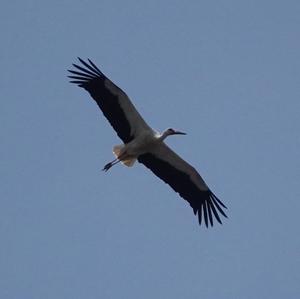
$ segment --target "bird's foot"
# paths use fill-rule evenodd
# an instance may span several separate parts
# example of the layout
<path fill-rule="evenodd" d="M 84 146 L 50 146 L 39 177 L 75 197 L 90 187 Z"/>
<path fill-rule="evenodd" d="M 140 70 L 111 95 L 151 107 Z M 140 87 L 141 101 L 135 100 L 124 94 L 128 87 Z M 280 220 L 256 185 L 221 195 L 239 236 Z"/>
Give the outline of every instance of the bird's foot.
<path fill-rule="evenodd" d="M 112 166 L 112 165 L 111 161 L 110 163 L 107 163 L 102 170 L 103 171 L 107 172 Z"/>

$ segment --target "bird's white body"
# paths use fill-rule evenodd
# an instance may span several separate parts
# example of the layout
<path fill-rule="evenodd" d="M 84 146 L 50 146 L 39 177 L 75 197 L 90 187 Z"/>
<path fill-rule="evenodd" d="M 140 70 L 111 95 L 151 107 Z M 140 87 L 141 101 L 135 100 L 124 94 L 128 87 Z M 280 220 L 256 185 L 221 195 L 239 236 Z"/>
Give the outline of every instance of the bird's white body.
<path fill-rule="evenodd" d="M 139 132 L 141 133 L 135 137 L 132 141 L 126 144 L 119 145 L 113 146 L 113 152 L 118 159 L 125 165 L 130 167 L 134 165 L 134 163 L 139 156 L 151 151 L 154 151 L 156 147 L 157 149 L 161 143 L 162 144 L 164 139 L 169 135 L 168 130 L 161 134 L 151 129 L 147 129 Z"/>
<path fill-rule="evenodd" d="M 179 134 L 184 135 L 186 134 L 172 129 L 168 129 L 161 134 L 153 130 L 145 121 L 136 109 L 126 94 L 100 71 L 94 63 L 89 60 L 89 64 L 79 58 L 80 61 L 85 67 L 73 64 L 77 70 L 69 70 L 73 75 L 68 77 L 76 80 L 70 82 L 75 83 L 84 88 L 89 92 L 121 139 L 123 140 L 124 144 L 114 146 L 113 149 L 116 159 L 105 165 L 103 170 L 107 171 L 114 165 L 121 162 L 127 166 L 132 166 L 136 160 L 143 164 L 166 183 L 170 185 L 182 197 L 189 202 L 193 209 L 196 215 L 198 212 L 199 223 L 201 224 L 203 214 L 206 227 L 209 223 L 213 226 L 213 215 L 220 224 L 221 222 L 218 212 L 227 217 L 222 209 L 227 207 L 213 194 L 195 168 L 181 158 L 164 143 L 165 138 L 169 136 Z"/>
<path fill-rule="evenodd" d="M 137 135 L 133 140 L 124 146 L 125 151 L 130 155 L 137 157 L 142 154 L 146 153 L 147 151 L 153 147 L 158 143 L 162 141 L 158 138 L 161 137 L 153 132 L 153 131 L 146 130 L 141 134 Z"/>
<path fill-rule="evenodd" d="M 119 160 L 125 165 L 130 167 L 133 166 L 135 161 L 136 161 L 137 157 L 147 152 L 148 151 L 161 141 L 157 135 L 151 130 L 146 130 L 141 134 L 140 134 L 130 142 L 126 144 L 117 145 L 113 147 L 113 152 L 118 160 Z"/>

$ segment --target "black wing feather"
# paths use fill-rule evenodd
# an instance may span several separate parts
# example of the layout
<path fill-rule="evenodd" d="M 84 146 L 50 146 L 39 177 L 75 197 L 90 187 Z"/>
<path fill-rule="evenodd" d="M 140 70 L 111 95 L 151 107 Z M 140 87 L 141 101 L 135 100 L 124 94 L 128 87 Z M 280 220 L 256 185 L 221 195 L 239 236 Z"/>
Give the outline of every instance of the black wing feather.
<path fill-rule="evenodd" d="M 211 209 L 209 202 L 210 201 L 206 201 L 206 205 L 208 213 L 209 219 L 211 226 L 213 226 L 213 219 Z"/>
<path fill-rule="evenodd" d="M 81 76 L 82 74 L 82 72 L 80 72 L 72 70 L 68 70 L 70 73 Z M 91 79 L 95 78 L 94 77 L 94 75 L 91 75 L 85 74 L 84 78 L 86 79 L 87 77 Z"/>
<path fill-rule="evenodd" d="M 106 80 L 109 80 L 95 65 L 91 60 L 88 60 L 90 64 L 89 64 L 80 58 L 78 58 L 84 67 L 74 64 L 72 65 L 78 70 L 68 70 L 72 75 L 69 76 L 70 79 L 76 79 L 69 82 L 74 83 L 88 91 L 112 126 L 124 143 L 128 143 L 135 137 L 131 135 L 130 125 L 123 110 L 120 105 L 118 95 L 114 94 L 105 84 Z M 117 88 L 126 96 L 126 94 L 119 88 L 115 86 Z"/>
<path fill-rule="evenodd" d="M 170 185 L 175 191 L 179 193 L 181 197 L 188 201 L 193 209 L 195 214 L 198 213 L 199 224 L 201 225 L 202 220 L 204 217 L 204 222 L 207 228 L 209 224 L 213 227 L 213 214 L 216 220 L 221 224 L 222 224 L 221 220 L 218 214 L 217 209 L 224 217 L 228 218 L 220 206 L 221 204 L 225 209 L 226 207 L 209 189 L 205 191 L 199 189 L 190 179 L 189 175 L 175 168 L 167 162 L 150 153 L 146 153 L 138 157 L 138 161 L 143 164 L 166 183 Z M 202 209 L 203 211 L 203 217 L 202 216 Z"/>

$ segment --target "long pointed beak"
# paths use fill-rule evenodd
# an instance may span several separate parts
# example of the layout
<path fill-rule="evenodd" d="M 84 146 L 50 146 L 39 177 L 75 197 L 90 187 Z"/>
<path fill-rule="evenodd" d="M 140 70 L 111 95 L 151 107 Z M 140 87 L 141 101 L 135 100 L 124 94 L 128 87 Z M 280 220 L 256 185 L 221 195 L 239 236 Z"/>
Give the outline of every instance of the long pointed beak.
<path fill-rule="evenodd" d="M 172 134 L 177 135 L 188 135 L 184 132 L 178 131 L 176 131 Z"/>

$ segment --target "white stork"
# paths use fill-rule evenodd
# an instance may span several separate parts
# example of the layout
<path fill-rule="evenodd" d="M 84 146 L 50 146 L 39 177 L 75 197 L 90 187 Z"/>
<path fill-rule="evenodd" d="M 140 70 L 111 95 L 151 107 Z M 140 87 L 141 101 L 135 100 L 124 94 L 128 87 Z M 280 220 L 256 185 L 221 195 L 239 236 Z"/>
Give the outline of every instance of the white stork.
<path fill-rule="evenodd" d="M 136 160 L 143 164 L 166 183 L 170 185 L 181 197 L 188 201 L 193 209 L 195 216 L 197 213 L 200 226 L 203 218 L 207 228 L 210 223 L 213 227 L 213 215 L 219 223 L 222 223 L 220 218 L 218 212 L 227 218 L 226 214 L 222 209 L 227 207 L 213 194 L 197 171 L 173 151 L 164 143 L 164 139 L 169 136 L 177 134 L 181 135 L 185 135 L 185 133 L 169 128 L 161 134 L 152 129 L 144 120 L 138 112 L 128 97 L 123 91 L 104 75 L 92 61 L 88 59 L 89 64 L 78 57 L 83 66 L 72 64 L 77 70 L 70 70 L 72 82 L 87 90 L 98 105 L 124 144 L 115 146 L 113 149 L 116 159 L 105 165 L 103 170 L 107 171 L 114 165 L 120 161 L 127 166 L 132 166 Z"/>

